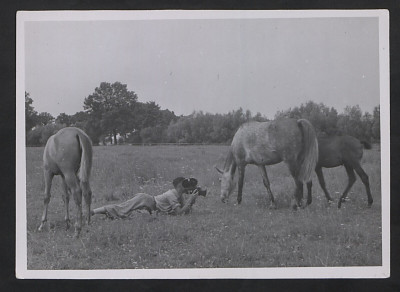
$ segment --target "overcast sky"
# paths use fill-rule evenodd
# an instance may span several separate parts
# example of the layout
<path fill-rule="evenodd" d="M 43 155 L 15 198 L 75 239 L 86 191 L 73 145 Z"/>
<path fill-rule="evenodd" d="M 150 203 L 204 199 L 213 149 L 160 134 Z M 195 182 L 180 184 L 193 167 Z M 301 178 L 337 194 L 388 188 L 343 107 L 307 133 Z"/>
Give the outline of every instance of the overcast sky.
<path fill-rule="evenodd" d="M 25 89 L 34 100 L 33 106 L 37 112 L 50 112 L 54 117 L 63 112 L 70 114 L 83 110 L 83 101 L 103 81 L 112 83 L 118 81 L 128 85 L 128 89 L 135 92 L 141 102 L 154 101 L 164 109 L 169 109 L 178 114 L 190 114 L 193 110 L 214 113 L 225 113 L 239 108 L 248 109 L 254 114 L 258 112 L 272 119 L 278 110 L 285 110 L 310 100 L 334 107 L 340 112 L 348 105 L 360 105 L 361 109 L 372 113 L 373 107 L 379 105 L 379 34 L 377 17 L 341 18 L 236 19 L 87 21 L 25 21 Z"/>

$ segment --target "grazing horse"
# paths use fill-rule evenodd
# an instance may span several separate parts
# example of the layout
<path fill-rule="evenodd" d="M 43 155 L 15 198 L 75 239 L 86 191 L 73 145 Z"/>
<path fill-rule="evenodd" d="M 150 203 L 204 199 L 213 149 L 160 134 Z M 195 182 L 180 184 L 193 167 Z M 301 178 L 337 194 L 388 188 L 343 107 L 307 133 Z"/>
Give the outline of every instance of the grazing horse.
<path fill-rule="evenodd" d="M 356 180 L 356 177 L 354 171 L 359 175 L 362 181 L 365 186 L 368 199 L 368 207 L 372 205 L 373 201 L 370 189 L 369 180 L 368 176 L 363 169 L 360 164 L 361 159 L 363 155 L 363 148 L 367 149 L 371 149 L 371 145 L 364 141 L 360 141 L 352 136 L 345 135 L 341 136 L 331 136 L 318 138 L 319 152 L 319 159 L 315 170 L 321 187 L 329 203 L 332 199 L 326 187 L 322 170 L 322 167 L 331 168 L 344 165 L 348 176 L 348 184 L 338 202 L 338 208 L 341 207 L 342 202 L 344 202 L 349 191 Z M 307 183 L 308 193 L 307 203 L 311 203 L 311 197 L 312 181 Z"/>
<path fill-rule="evenodd" d="M 225 163 L 223 171 L 216 167 L 218 172 L 222 174 L 221 180 L 221 199 L 224 203 L 232 192 L 234 188 L 233 179 L 237 167 L 238 170 L 238 192 L 237 201 L 239 205 L 242 200 L 242 192 L 244 181 L 245 168 L 247 164 L 254 164 L 258 166 L 262 176 L 264 185 L 268 192 L 272 208 L 276 208 L 274 197 L 270 188 L 270 184 L 266 170 L 265 165 L 272 165 L 283 161 L 287 164 L 291 174 L 295 181 L 296 186 L 296 190 L 294 194 L 295 202 L 292 207 L 302 206 L 303 190 L 303 183 L 310 181 L 318 159 L 318 143 L 314 129 L 310 122 L 304 119 L 278 119 L 278 120 L 267 122 L 252 122 L 243 124 L 236 133 L 232 141 Z"/>
<path fill-rule="evenodd" d="M 47 219 L 48 206 L 50 199 L 50 192 L 52 181 L 54 175 L 61 175 L 62 179 L 62 183 L 64 190 L 63 200 L 65 205 L 65 213 L 66 228 L 68 229 L 70 225 L 69 214 L 69 197 L 72 193 L 77 209 L 77 213 L 75 225 L 75 237 L 79 236 L 82 226 L 82 193 L 85 201 L 87 214 L 87 223 L 90 224 L 90 209 L 92 192 L 89 184 L 89 180 L 92 163 L 92 144 L 90 138 L 82 130 L 72 127 L 68 127 L 62 129 L 48 139 L 45 148 L 43 156 L 44 166 L 45 192 L 44 205 L 44 209 L 39 228 L 41 231 Z"/>

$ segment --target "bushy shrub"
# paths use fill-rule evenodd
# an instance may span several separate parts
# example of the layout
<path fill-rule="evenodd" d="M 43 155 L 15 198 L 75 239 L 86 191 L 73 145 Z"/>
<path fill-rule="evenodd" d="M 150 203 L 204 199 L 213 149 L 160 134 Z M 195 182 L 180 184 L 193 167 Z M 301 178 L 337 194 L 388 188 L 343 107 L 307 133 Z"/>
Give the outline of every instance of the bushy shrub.
<path fill-rule="evenodd" d="M 27 133 L 26 140 L 26 145 L 29 146 L 44 146 L 49 138 L 51 136 L 57 132 L 61 129 L 65 127 L 65 125 L 63 124 L 48 124 L 44 126 L 37 126 Z"/>

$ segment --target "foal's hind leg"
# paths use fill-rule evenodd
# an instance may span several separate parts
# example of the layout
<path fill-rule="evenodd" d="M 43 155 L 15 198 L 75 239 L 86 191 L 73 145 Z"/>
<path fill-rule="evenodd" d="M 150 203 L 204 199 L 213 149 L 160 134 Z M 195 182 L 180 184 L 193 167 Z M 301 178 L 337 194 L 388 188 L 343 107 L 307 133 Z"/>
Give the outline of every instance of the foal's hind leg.
<path fill-rule="evenodd" d="M 50 198 L 51 194 L 50 193 L 52 182 L 52 180 L 54 176 L 50 171 L 45 169 L 44 172 L 45 189 L 44 194 L 45 198 L 44 199 L 44 208 L 41 220 L 41 223 L 38 229 L 40 232 L 47 220 L 48 204 L 49 206 Z"/>
<path fill-rule="evenodd" d="M 359 164 L 355 166 L 355 170 L 360 177 L 362 181 L 365 186 L 367 194 L 368 200 L 368 207 L 371 207 L 373 200 L 370 189 L 369 181 L 369 177 L 368 176 Z"/>
<path fill-rule="evenodd" d="M 331 202 L 333 201 L 326 187 L 326 186 L 322 170 L 322 167 L 318 167 L 315 169 L 318 179 L 319 183 L 322 189 L 323 190 L 327 200 L 329 201 L 327 202 Z"/>
<path fill-rule="evenodd" d="M 260 165 L 259 168 L 261 172 L 263 180 L 264 186 L 266 187 L 270 200 L 270 208 L 276 209 L 276 205 L 273 194 L 270 188 L 270 184 L 266 170 L 266 169 L 264 165 Z"/>
<path fill-rule="evenodd" d="M 68 230 L 70 226 L 69 211 L 69 202 L 70 196 L 69 190 L 65 181 L 65 179 L 66 178 L 62 177 L 62 184 L 64 191 L 64 193 L 62 197 L 64 202 L 65 210 L 65 215 L 66 229 Z"/>
<path fill-rule="evenodd" d="M 69 173 L 69 174 L 65 176 L 66 183 L 72 194 L 75 202 L 77 211 L 76 212 L 75 233 L 74 237 L 79 237 L 82 227 L 82 191 L 80 187 L 79 181 L 75 174 L 76 173 Z"/>
<path fill-rule="evenodd" d="M 353 167 L 352 167 L 349 165 L 346 164 L 344 165 L 348 176 L 348 184 L 342 195 L 339 200 L 338 204 L 338 208 L 342 207 L 341 206 L 341 203 L 345 201 L 346 196 L 356 180 L 356 179 Z"/>

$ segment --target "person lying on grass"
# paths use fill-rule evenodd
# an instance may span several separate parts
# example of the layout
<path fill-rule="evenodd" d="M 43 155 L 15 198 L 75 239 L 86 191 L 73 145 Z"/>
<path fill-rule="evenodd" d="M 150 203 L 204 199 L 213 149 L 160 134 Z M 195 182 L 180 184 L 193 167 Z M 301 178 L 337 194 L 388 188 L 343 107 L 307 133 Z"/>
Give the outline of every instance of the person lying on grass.
<path fill-rule="evenodd" d="M 171 215 L 177 215 L 188 214 L 199 195 L 206 196 L 206 190 L 201 190 L 201 188 L 197 187 L 197 180 L 193 178 L 176 177 L 173 181 L 174 190 L 173 188 L 160 195 L 154 196 L 144 193 L 139 193 L 129 200 L 119 204 L 112 204 L 97 208 L 91 211 L 91 215 L 104 214 L 111 218 L 127 218 L 135 210 L 140 210 L 145 209 L 151 214 L 155 211 Z M 185 201 L 183 195 L 184 193 L 191 194 Z"/>

